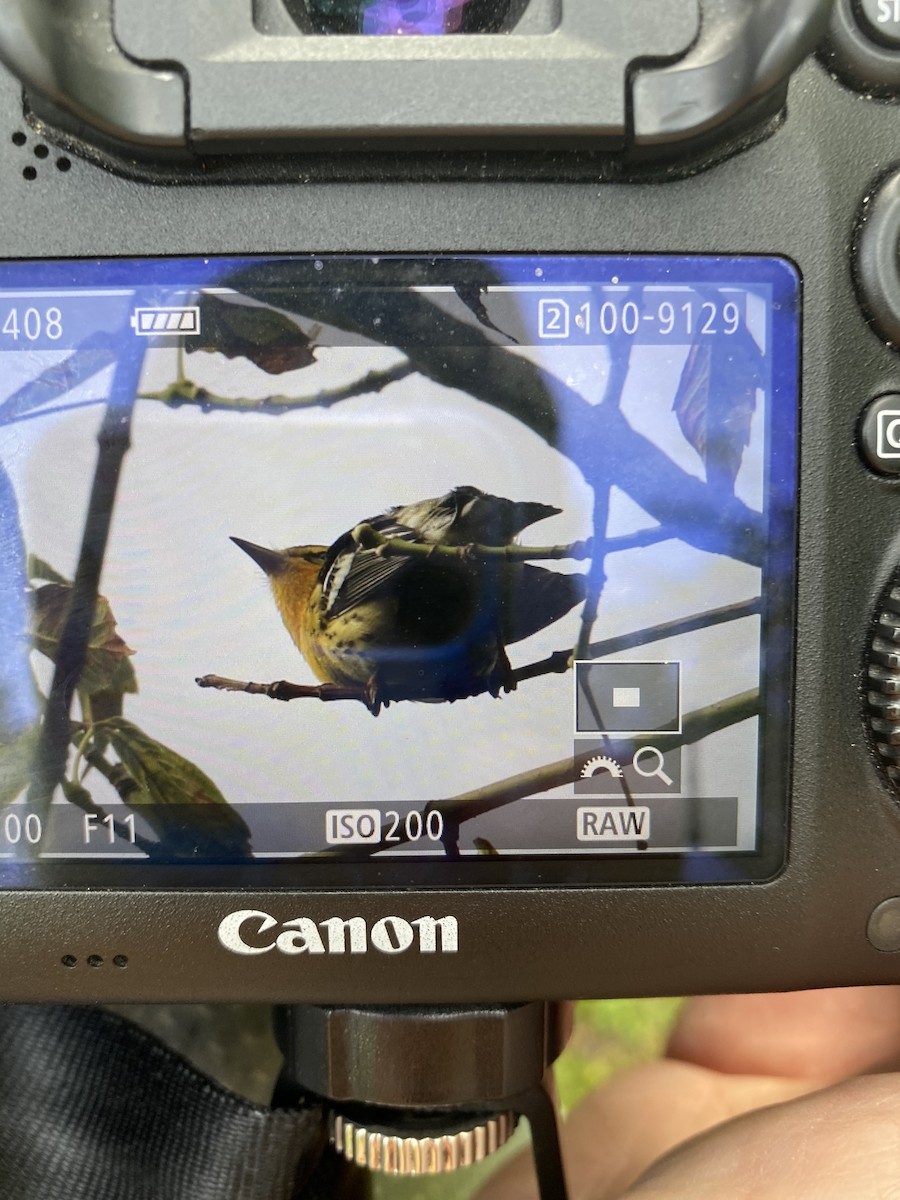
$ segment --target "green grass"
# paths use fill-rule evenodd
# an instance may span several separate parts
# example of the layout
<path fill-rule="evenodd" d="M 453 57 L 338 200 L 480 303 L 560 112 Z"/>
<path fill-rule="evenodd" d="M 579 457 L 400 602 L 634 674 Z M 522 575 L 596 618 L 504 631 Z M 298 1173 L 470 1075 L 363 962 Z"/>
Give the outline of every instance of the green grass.
<path fill-rule="evenodd" d="M 629 1066 L 658 1057 L 682 1001 L 674 999 L 580 1001 L 576 1006 L 576 1023 L 571 1041 L 557 1064 L 556 1073 L 562 1109 L 567 1112 L 586 1094 Z M 528 1146 L 527 1126 L 519 1129 L 508 1148 L 487 1162 L 445 1177 L 405 1179 L 374 1177 L 373 1200 L 467 1200 L 492 1172 L 504 1157 Z"/>

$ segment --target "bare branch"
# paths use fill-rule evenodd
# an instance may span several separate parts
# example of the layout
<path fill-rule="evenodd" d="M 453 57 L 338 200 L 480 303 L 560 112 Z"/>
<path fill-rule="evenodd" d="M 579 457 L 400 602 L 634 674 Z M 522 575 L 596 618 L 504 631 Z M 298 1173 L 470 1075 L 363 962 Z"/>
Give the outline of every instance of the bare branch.
<path fill-rule="evenodd" d="M 457 546 L 408 541 L 400 538 L 389 538 L 382 534 L 370 524 L 364 522 L 356 526 L 350 535 L 361 548 L 374 549 L 389 557 L 451 558 L 464 559 L 499 559 L 512 562 L 536 560 L 587 559 L 591 552 L 592 541 L 580 541 L 566 545 L 531 547 L 517 545 L 489 546 L 472 544 Z"/>
<path fill-rule="evenodd" d="M 761 611 L 761 598 L 749 600 L 713 609 L 593 643 L 588 648 L 585 659 L 597 659 L 658 641 L 752 616 L 759 615 Z M 554 673 L 565 673 L 572 666 L 572 655 L 570 650 L 558 650 L 544 659 L 517 669 L 513 673 L 513 683 L 517 684 L 528 679 Z"/>
<path fill-rule="evenodd" d="M 428 802 L 423 811 L 423 820 L 431 811 L 438 811 L 457 831 L 460 824 L 528 797 L 572 783 L 579 778 L 583 767 L 596 752 L 593 748 L 578 756 L 565 758 L 452 797 Z M 760 710 L 760 695 L 756 688 L 694 711 L 685 716 L 680 734 L 667 736 L 666 747 L 671 749 L 693 744 L 718 731 L 757 716 Z M 387 843 L 375 843 L 349 853 L 347 848 L 321 850 L 316 858 L 367 859 L 387 847 Z M 629 739 L 626 744 L 630 755 L 643 746 L 654 744 L 654 734 L 643 738 Z M 390 849 L 410 840 L 399 830 L 394 833 Z M 611 753 L 615 752 L 616 742 L 609 738 Z"/>
<path fill-rule="evenodd" d="M 47 814 L 54 790 L 64 777 L 71 733 L 69 714 L 72 700 L 84 666 L 122 465 L 130 445 L 131 421 L 144 348 L 128 340 L 117 364 L 104 417 L 97 437 L 99 449 L 68 613 L 60 635 L 53 678 L 47 702 L 28 796 L 31 807 L 40 814 Z"/>
<path fill-rule="evenodd" d="M 600 603 L 607 579 L 606 562 L 612 485 L 615 481 L 614 464 L 607 453 L 599 451 L 597 445 L 592 445 L 580 467 L 593 491 L 593 522 L 594 544 L 586 579 L 586 594 L 582 607 L 579 631 L 572 655 L 573 661 L 583 657 L 588 653 Z M 608 348 L 610 364 L 600 408 L 620 412 L 625 387 L 630 371 L 634 334 L 627 334 L 622 327 L 613 337 Z"/>
<path fill-rule="evenodd" d="M 159 401 L 173 408 L 188 406 L 199 407 L 203 412 L 220 411 L 247 411 L 266 415 L 279 416 L 287 412 L 310 408 L 326 408 L 354 397 L 378 393 L 389 385 L 417 372 L 417 367 L 408 360 L 381 371 L 371 371 L 351 384 L 329 390 L 322 390 L 311 395 L 294 397 L 279 395 L 260 398 L 228 397 L 214 393 L 188 379 L 181 378 L 159 391 L 140 393 L 139 398 Z"/>
<path fill-rule="evenodd" d="M 594 540 L 590 539 L 552 546 L 531 547 L 514 544 L 503 546 L 489 546 L 474 544 L 455 546 L 408 541 L 400 538 L 388 538 L 367 522 L 362 522 L 351 531 L 353 538 L 360 547 L 377 549 L 386 556 L 431 558 L 496 559 L 512 562 L 548 560 L 571 560 L 582 561 L 592 557 Z M 611 539 L 606 542 L 606 554 L 645 547 L 678 537 L 677 533 L 670 528 L 660 526 Z"/>
<path fill-rule="evenodd" d="M 435 809 L 461 822 L 504 806 L 516 800 L 573 782 L 578 778 L 584 765 L 597 751 L 593 749 L 578 756 L 566 758 L 445 800 L 432 801 L 425 807 L 425 813 Z M 759 711 L 759 691 L 754 689 L 694 711 L 684 717 L 681 733 L 667 738 L 666 748 L 675 748 L 696 743 L 711 734 L 757 715 Z M 644 746 L 654 744 L 655 734 L 643 738 L 629 739 L 627 743 L 630 754 Z M 608 738 L 610 745 L 615 748 L 615 738 Z"/>
<path fill-rule="evenodd" d="M 578 636 L 572 654 L 573 661 L 587 654 L 603 591 L 607 578 L 605 564 L 607 547 L 606 542 L 609 515 L 611 482 L 608 470 L 598 463 L 597 475 L 592 481 L 594 493 L 593 524 L 594 533 L 593 550 L 587 575 L 587 587 L 582 609 Z"/>
<path fill-rule="evenodd" d="M 244 692 L 256 695 L 264 695 L 276 700 L 287 701 L 300 698 L 311 698 L 325 701 L 358 700 L 373 709 L 372 697 L 365 687 L 356 688 L 329 683 L 317 685 L 301 685 L 282 680 L 267 684 L 236 680 L 213 674 L 196 677 L 195 682 L 200 687 L 232 692 Z"/>

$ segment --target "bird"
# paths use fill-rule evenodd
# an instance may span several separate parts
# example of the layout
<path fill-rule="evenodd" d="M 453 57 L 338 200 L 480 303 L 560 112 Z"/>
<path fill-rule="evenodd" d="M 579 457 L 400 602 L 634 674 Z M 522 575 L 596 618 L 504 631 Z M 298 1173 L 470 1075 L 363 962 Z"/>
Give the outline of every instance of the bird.
<path fill-rule="evenodd" d="M 360 689 L 374 714 L 394 701 L 454 702 L 487 692 L 495 697 L 516 687 L 506 648 L 557 621 L 585 596 L 584 576 L 477 554 L 476 546 L 509 547 L 524 529 L 563 510 L 532 500 L 518 503 L 465 484 L 441 496 L 391 508 L 342 534 L 331 545 L 313 544 L 271 549 L 235 536 L 230 539 L 266 573 L 276 605 L 287 631 L 319 681 Z M 381 546 L 364 544 L 358 529 L 365 524 L 382 536 L 424 546 L 474 548 L 454 556 L 386 554 Z"/>

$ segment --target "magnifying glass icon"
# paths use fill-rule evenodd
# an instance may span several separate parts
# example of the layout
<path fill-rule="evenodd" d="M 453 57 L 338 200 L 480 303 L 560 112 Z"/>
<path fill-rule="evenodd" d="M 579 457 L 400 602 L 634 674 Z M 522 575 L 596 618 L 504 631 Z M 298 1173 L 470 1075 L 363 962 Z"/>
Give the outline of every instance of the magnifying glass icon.
<path fill-rule="evenodd" d="M 639 749 L 635 752 L 632 764 L 638 775 L 648 779 L 657 777 L 667 786 L 672 787 L 673 780 L 664 770 L 664 757 L 661 751 L 653 746 L 647 746 Z M 647 760 L 651 760 L 655 765 L 649 765 Z"/>

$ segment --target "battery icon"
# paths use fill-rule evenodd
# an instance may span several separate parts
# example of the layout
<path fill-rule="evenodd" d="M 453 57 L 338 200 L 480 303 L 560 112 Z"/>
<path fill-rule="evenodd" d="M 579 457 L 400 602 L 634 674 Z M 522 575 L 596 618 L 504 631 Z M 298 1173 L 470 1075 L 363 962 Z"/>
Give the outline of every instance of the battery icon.
<path fill-rule="evenodd" d="M 136 307 L 129 321 L 137 336 L 148 336 L 172 334 L 187 335 L 198 335 L 200 331 L 200 314 L 198 306 L 152 306 L 154 307 Z"/>

